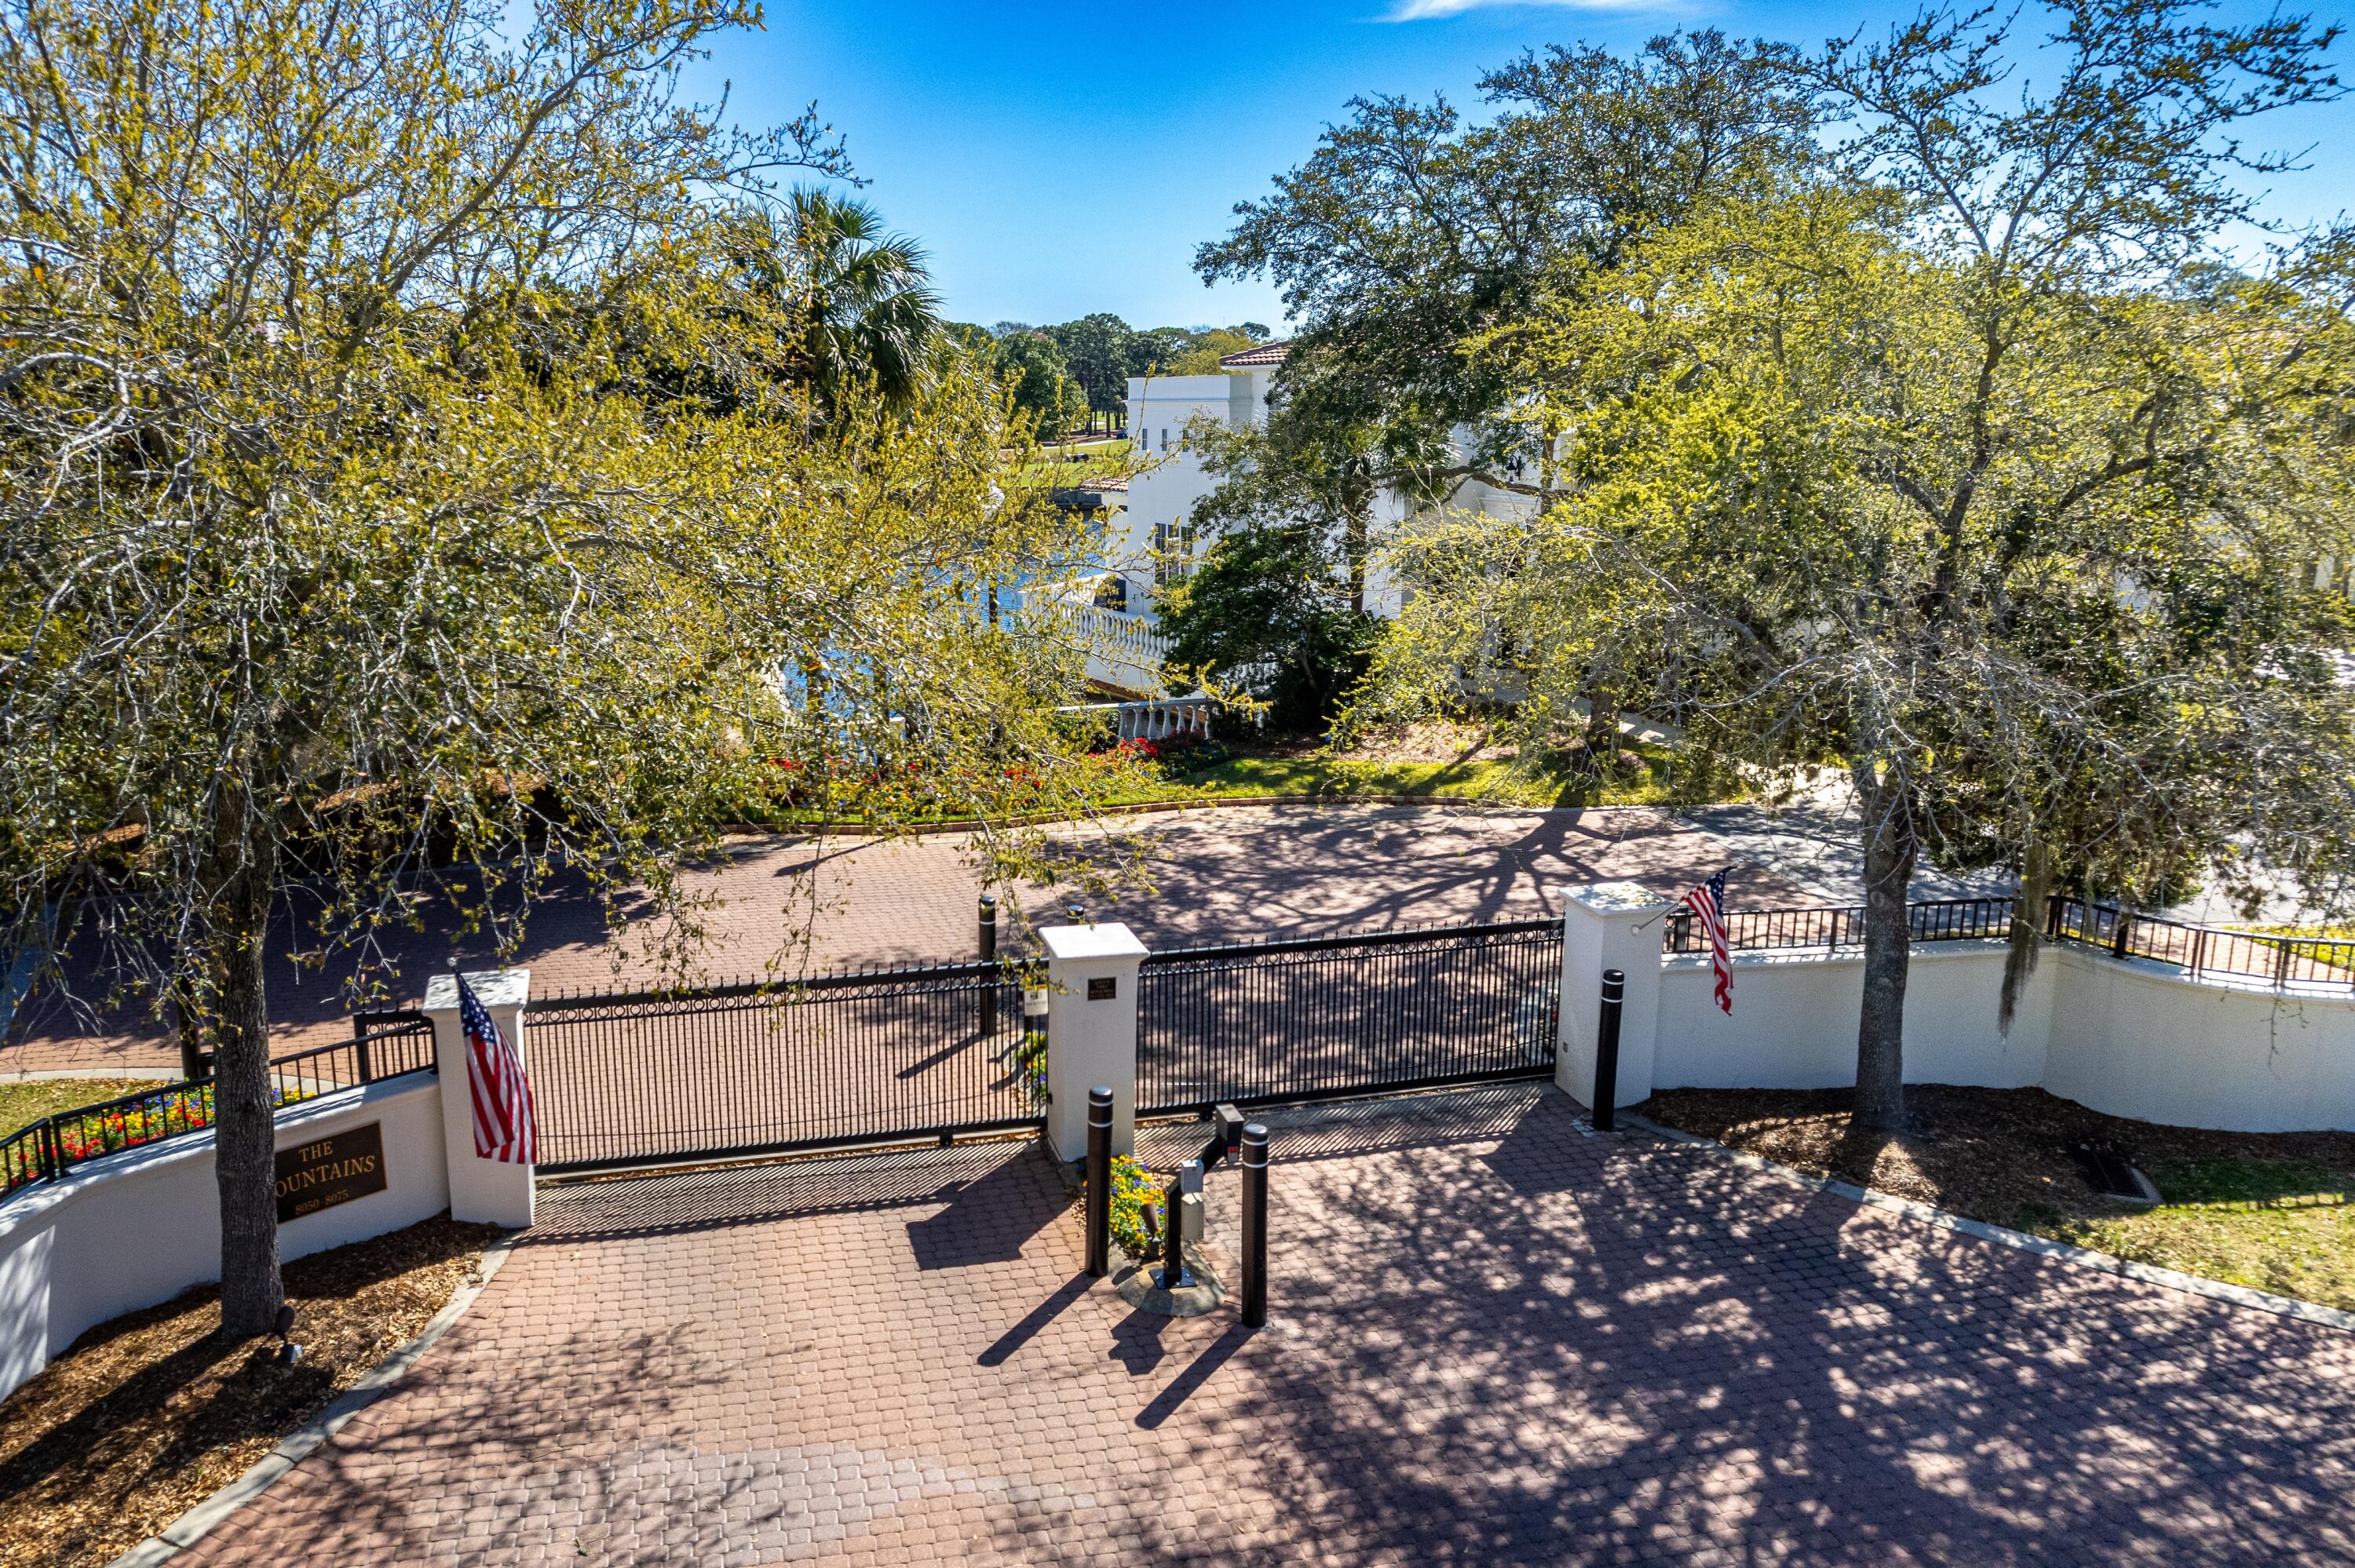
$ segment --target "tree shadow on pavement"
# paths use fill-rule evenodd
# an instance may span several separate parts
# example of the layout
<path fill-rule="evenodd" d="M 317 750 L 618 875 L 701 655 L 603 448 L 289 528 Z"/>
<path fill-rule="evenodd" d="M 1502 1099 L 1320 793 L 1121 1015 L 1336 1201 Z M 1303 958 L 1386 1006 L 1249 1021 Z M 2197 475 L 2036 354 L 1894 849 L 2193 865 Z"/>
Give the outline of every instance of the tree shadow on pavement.
<path fill-rule="evenodd" d="M 1638 1135 L 1590 1136 L 1566 1097 L 1543 1095 L 1490 1148 L 1447 1141 L 1353 1160 L 1274 1162 L 1271 1330 L 1238 1347 L 1215 1412 L 1181 1403 L 1156 1414 L 1200 1467 L 1183 1532 L 1123 1498 L 1102 1523 L 1139 1561 L 1287 1560 L 1314 1551 L 1334 1561 L 1971 1563 L 2348 1561 L 2355 1523 L 2355 1352 L 2336 1330 L 2156 1288 L 1918 1225 L 1691 1148 Z"/>

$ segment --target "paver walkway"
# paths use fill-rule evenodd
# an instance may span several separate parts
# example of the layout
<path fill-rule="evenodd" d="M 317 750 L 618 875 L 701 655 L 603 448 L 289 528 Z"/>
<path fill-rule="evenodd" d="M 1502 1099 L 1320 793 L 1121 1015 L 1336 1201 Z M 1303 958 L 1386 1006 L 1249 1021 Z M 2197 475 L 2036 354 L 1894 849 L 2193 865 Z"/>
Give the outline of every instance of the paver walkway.
<path fill-rule="evenodd" d="M 1146 882 L 1086 903 L 1092 918 L 1127 920 L 1150 946 L 1164 947 L 1395 927 L 1518 918 L 1556 912 L 1561 885 L 1625 876 L 1674 893 L 1736 858 L 1715 836 L 1641 810 L 1504 811 L 1464 808 L 1335 805 L 1243 808 L 1114 820 L 1143 848 Z M 962 834 L 905 840 L 748 838 L 687 879 L 706 931 L 692 974 L 717 981 L 844 966 L 964 959 L 975 955 L 979 881 L 973 847 Z M 534 991 L 625 990 L 658 982 L 661 931 L 645 927 L 615 940 L 584 886 L 561 887 L 532 915 L 518 963 L 532 969 Z M 37 999 L 0 1049 L 0 1075 L 26 1071 L 171 1072 L 176 1050 L 144 1017 L 89 1018 Z M 293 960 L 304 935 L 292 925 L 275 943 L 268 984 L 279 1054 L 349 1038 L 346 1010 L 334 982 Z M 425 931 L 388 937 L 396 998 L 412 1005 L 427 977 L 453 954 L 448 925 L 424 906 Z M 1798 885 L 1746 864 L 1730 885 L 1734 900 L 1753 905 L 1813 903 Z M 1009 940 L 1018 920 L 1060 921 L 1060 892 L 1024 887 L 1007 913 Z M 485 938 L 461 941 L 454 949 L 470 968 L 493 961 Z M 1092 832 L 1073 835 L 1084 845 L 1107 842 Z"/>
<path fill-rule="evenodd" d="M 1082 1273 L 1076 1216 L 1034 1150 L 1001 1145 L 613 1182 L 544 1193 L 544 1224 L 410 1380 L 198 1549 L 197 1561 L 250 1565 L 1031 1563 L 2310 1563 L 2355 1562 L 2355 1337 L 1936 1232 L 1661 1140 L 1593 1136 L 1559 1094 L 1516 1088 L 1380 1102 L 1277 1118 L 1272 1323 L 1252 1334 L 1224 1314 L 1182 1323 L 1138 1316 Z M 1213 1234 L 1231 1234 L 1232 1176 L 1213 1176 Z"/>

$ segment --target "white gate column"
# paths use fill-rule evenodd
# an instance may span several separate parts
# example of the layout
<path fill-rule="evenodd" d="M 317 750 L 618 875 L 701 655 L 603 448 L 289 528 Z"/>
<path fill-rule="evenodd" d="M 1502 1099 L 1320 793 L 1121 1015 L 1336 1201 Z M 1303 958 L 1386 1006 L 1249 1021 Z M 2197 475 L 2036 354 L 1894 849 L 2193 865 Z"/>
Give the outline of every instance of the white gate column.
<path fill-rule="evenodd" d="M 459 1018 L 456 976 L 442 972 L 429 979 L 423 1009 L 432 1022 L 445 1138 L 452 1219 L 465 1223 L 487 1223 L 512 1228 L 530 1227 L 535 1214 L 535 1166 L 479 1159 L 474 1150 L 465 1041 Z M 528 969 L 506 969 L 466 974 L 466 982 L 529 1072 L 524 1018 L 528 993 Z"/>
<path fill-rule="evenodd" d="M 1606 969 L 1621 969 L 1625 978 L 1614 1104 L 1622 1107 L 1645 1100 L 1652 1091 L 1661 986 L 1663 929 L 1658 918 L 1672 904 L 1636 884 L 1618 881 L 1563 888 L 1563 948 L 1556 1080 L 1559 1087 L 1584 1105 L 1593 1097 L 1602 974 Z"/>
<path fill-rule="evenodd" d="M 1085 1157 L 1087 1096 L 1092 1087 L 1109 1086 L 1114 1099 L 1113 1152 L 1134 1152 L 1136 1076 L 1137 980 L 1145 948 L 1124 924 L 1050 927 L 1039 933 L 1048 956 L 1047 1139 L 1057 1160 L 1071 1162 Z"/>

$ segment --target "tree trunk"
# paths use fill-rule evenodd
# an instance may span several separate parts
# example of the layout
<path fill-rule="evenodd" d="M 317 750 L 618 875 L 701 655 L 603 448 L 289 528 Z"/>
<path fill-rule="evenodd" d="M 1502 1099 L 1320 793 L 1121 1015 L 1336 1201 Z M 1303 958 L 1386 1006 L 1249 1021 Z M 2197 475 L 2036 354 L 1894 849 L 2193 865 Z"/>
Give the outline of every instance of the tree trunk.
<path fill-rule="evenodd" d="M 1615 776 L 1617 769 L 1619 705 L 1616 694 L 1598 684 L 1591 688 L 1588 699 L 1589 708 L 1584 742 L 1589 764 L 1598 779 L 1606 780 Z"/>
<path fill-rule="evenodd" d="M 265 829 L 250 821 L 236 792 L 225 792 L 222 824 L 217 831 L 213 935 L 221 983 L 215 1054 L 215 1128 L 221 1238 L 221 1333 L 239 1340 L 272 1331 L 282 1300 L 274 1187 L 274 1117 L 269 1065 L 269 1036 L 264 970 L 274 848 Z"/>
<path fill-rule="evenodd" d="M 1902 1130 L 1904 1112 L 1902 1046 L 1903 1008 L 1909 971 L 1911 939 L 1909 894 L 1919 846 L 1911 787 L 1893 779 L 1885 783 L 1875 781 L 1867 763 L 1854 772 L 1863 817 L 1862 845 L 1865 866 L 1865 926 L 1863 991 L 1858 1046 L 1858 1070 L 1853 1124 L 1887 1132 Z"/>

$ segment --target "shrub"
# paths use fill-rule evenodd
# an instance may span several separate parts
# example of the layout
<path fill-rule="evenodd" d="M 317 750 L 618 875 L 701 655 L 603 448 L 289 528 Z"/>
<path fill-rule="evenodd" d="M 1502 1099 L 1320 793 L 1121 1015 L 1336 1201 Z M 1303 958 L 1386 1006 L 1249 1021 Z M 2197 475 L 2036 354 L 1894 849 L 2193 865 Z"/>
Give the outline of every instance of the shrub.
<path fill-rule="evenodd" d="M 1027 1028 L 1013 1049 L 1010 1059 L 1018 1084 L 1033 1109 L 1042 1109 L 1047 1103 L 1047 1037 L 1042 1031 Z"/>
<path fill-rule="evenodd" d="M 1133 1156 L 1122 1155 L 1112 1159 L 1112 1200 L 1109 1224 L 1112 1238 L 1131 1258 L 1142 1258 L 1154 1249 L 1145 1225 L 1146 1210 L 1160 1202 L 1163 1184 Z"/>

